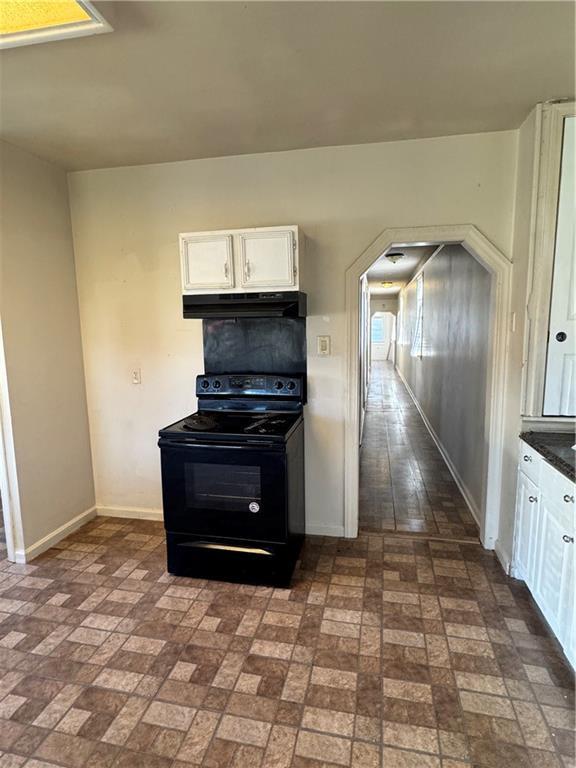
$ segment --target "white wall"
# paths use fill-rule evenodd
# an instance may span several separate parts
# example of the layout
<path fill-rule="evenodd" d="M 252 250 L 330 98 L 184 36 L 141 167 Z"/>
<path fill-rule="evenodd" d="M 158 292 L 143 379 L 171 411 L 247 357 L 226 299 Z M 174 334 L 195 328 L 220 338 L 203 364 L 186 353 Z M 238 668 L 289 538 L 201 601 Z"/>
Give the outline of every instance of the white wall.
<path fill-rule="evenodd" d="M 446 245 L 423 269 L 423 309 L 422 356 L 413 356 L 411 346 L 415 330 L 416 306 L 416 280 L 412 281 L 401 293 L 397 355 L 397 366 L 414 395 L 451 462 L 480 522 L 484 505 L 486 474 L 486 454 L 485 407 L 489 350 L 491 278 L 487 270 L 460 245 Z"/>
<path fill-rule="evenodd" d="M 370 305 L 370 310 L 372 314 L 379 311 L 382 312 L 388 312 L 397 313 L 398 309 L 398 296 L 396 295 L 388 296 L 375 294 L 371 294 Z"/>
<path fill-rule="evenodd" d="M 95 505 L 77 296 L 66 176 L 63 171 L 8 144 L 0 144 L 0 256 L 1 260 L 0 305 L 7 380 L 22 519 L 23 541 L 16 542 L 18 549 L 29 548 L 44 537 Z"/>
<path fill-rule="evenodd" d="M 345 329 L 345 270 L 386 227 L 473 223 L 504 252 L 510 254 L 514 197 L 516 131 L 288 152 L 73 173 L 69 179 L 97 500 L 98 506 L 160 509 L 161 501 L 157 428 L 195 409 L 194 375 L 202 370 L 201 321 L 184 321 L 181 315 L 177 234 L 182 231 L 298 223 L 308 238 L 303 264 L 303 288 L 310 295 L 308 324 L 310 396 L 306 416 L 307 518 L 310 531 L 339 535 L 343 532 Z M 332 357 L 316 357 L 316 334 L 332 335 Z M 142 385 L 131 385 L 131 368 L 142 368 Z"/>

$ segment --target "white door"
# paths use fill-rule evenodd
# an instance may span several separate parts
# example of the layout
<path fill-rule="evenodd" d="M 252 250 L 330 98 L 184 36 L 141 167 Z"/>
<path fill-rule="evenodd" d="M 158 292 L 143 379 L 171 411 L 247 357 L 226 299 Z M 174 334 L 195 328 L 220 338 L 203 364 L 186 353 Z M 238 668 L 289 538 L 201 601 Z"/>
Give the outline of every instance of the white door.
<path fill-rule="evenodd" d="M 516 514 L 517 526 L 515 544 L 515 576 L 524 580 L 530 589 L 534 590 L 535 582 L 535 552 L 538 541 L 539 499 L 539 492 L 537 487 L 523 472 L 518 471 L 518 484 L 516 506 Z"/>
<path fill-rule="evenodd" d="M 385 360 L 394 363 L 395 331 L 395 315 L 389 312 L 378 312 L 373 315 L 371 330 L 371 359 L 379 361 Z"/>
<path fill-rule="evenodd" d="M 571 608 L 568 604 L 568 596 L 573 594 L 573 586 L 569 583 L 571 576 L 571 560 L 574 556 L 574 528 L 571 518 L 573 514 L 572 504 L 564 508 L 552 504 L 544 495 L 540 501 L 540 529 L 539 536 L 541 552 L 538 558 L 538 571 L 536 579 L 536 588 L 534 593 L 539 606 L 548 622 L 562 643 L 568 637 L 571 615 Z"/>
<path fill-rule="evenodd" d="M 249 232 L 240 234 L 238 240 L 240 255 L 241 285 L 246 288 L 293 288 L 297 285 L 296 256 L 295 252 L 296 243 L 292 230 L 279 230 L 277 231 Z"/>
<path fill-rule="evenodd" d="M 180 235 L 180 240 L 182 275 L 182 287 L 184 292 L 196 293 L 218 289 L 226 290 L 234 287 L 234 273 L 232 239 L 231 235 Z"/>
<path fill-rule="evenodd" d="M 576 117 L 569 117 L 564 119 L 564 129 L 560 186 L 554 263 L 554 267 L 545 386 L 544 415 L 558 415 L 571 416 L 576 415 L 576 296 L 575 292 L 576 232 L 575 168 L 576 158 Z"/>

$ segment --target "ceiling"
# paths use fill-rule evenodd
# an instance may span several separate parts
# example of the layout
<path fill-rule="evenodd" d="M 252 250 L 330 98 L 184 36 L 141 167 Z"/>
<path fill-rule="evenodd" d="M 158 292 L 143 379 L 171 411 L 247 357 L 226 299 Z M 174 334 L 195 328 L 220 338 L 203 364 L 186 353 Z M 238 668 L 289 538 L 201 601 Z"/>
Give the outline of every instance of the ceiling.
<path fill-rule="evenodd" d="M 392 247 L 376 261 L 366 273 L 371 294 L 380 296 L 395 295 L 410 279 L 418 268 L 422 264 L 439 248 L 436 244 L 431 246 Z M 404 257 L 395 263 L 386 258 L 386 253 L 398 253 L 402 253 Z M 394 286 L 384 287 L 380 284 L 384 281 L 392 281 Z"/>
<path fill-rule="evenodd" d="M 1 138 L 71 170 L 294 149 L 510 129 L 517 128 L 535 103 L 553 98 L 574 96 L 574 4 L 567 2 L 143 2 L 103 2 L 95 4 L 115 29 L 112 33 L 5 50 L 0 53 Z"/>

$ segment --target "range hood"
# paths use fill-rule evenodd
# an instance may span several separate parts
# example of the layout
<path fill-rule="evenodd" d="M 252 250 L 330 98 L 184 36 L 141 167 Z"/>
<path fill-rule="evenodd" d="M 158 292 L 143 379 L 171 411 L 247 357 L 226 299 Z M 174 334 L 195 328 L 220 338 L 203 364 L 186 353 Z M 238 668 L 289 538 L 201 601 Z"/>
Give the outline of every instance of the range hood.
<path fill-rule="evenodd" d="M 306 317 L 306 293 L 295 291 L 287 292 L 243 293 L 188 295 L 183 295 L 183 316 L 188 319 L 205 318 L 231 318 Z"/>

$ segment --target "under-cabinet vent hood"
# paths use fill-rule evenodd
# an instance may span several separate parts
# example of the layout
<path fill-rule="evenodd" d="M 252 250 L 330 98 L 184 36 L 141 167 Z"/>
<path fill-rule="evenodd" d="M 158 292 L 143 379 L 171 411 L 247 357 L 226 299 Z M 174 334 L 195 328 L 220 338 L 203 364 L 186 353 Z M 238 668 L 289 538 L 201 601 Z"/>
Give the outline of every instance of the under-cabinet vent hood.
<path fill-rule="evenodd" d="M 298 291 L 286 292 L 242 293 L 207 294 L 201 295 L 183 295 L 183 316 L 188 319 L 201 318 L 229 318 L 302 317 L 306 317 L 306 294 Z"/>

